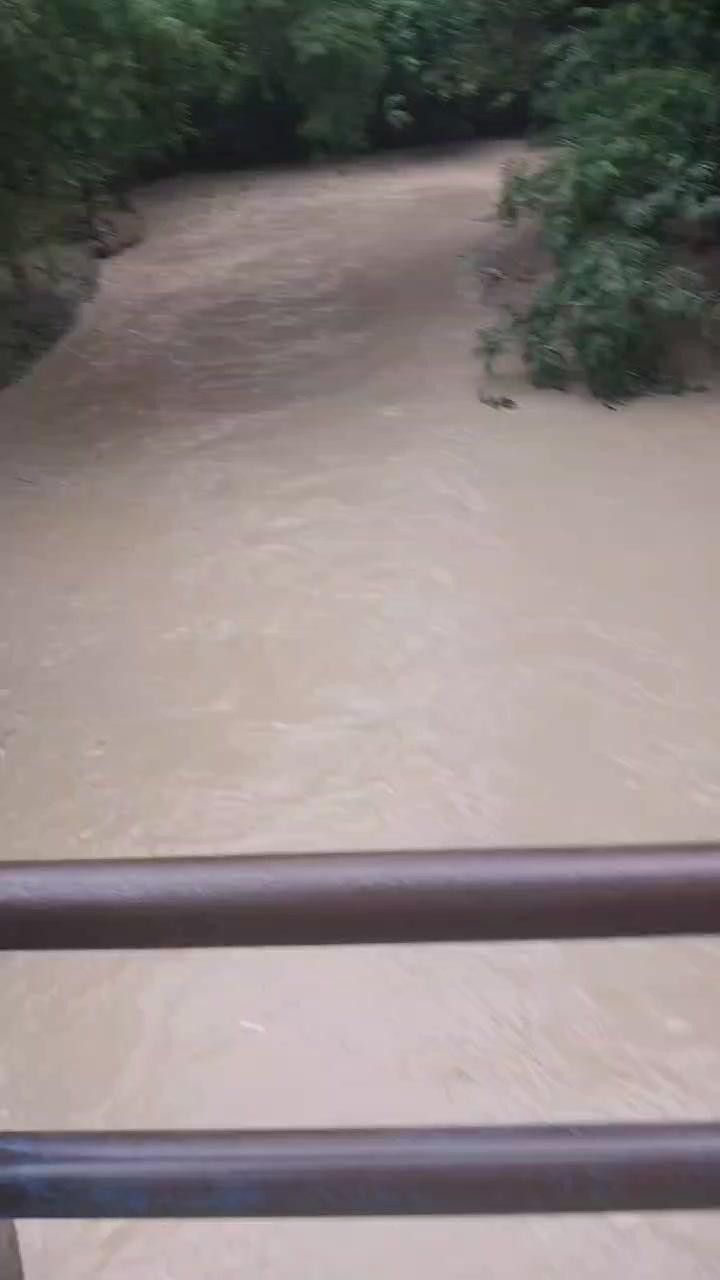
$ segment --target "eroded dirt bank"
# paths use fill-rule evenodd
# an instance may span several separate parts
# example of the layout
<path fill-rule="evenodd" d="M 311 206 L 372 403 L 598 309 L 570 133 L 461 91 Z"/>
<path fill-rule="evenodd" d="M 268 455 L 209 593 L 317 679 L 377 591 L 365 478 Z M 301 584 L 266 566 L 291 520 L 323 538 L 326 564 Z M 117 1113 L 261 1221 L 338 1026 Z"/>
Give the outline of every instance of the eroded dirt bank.
<path fill-rule="evenodd" d="M 110 265 L 83 326 L 3 397 L 1 741 L 5 856 L 35 858 L 475 843 L 704 838 L 720 830 L 720 696 L 717 673 L 720 542 L 716 535 L 720 412 L 714 395 L 646 401 L 615 415 L 585 400 L 504 384 L 519 406 L 507 414 L 479 404 L 471 348 L 480 308 L 470 262 L 496 235 L 488 221 L 507 146 L 437 159 L 406 158 L 335 172 L 190 179 L 157 185 L 143 197 L 147 241 Z M 314 953 L 5 958 L 0 992 L 0 1115 L 4 1127 L 209 1127 L 714 1116 L 720 1109 L 720 1038 L 716 1024 L 717 944 L 693 943 L 380 949 Z M 238 1280 L 367 1280 L 367 1276 L 498 1280 L 607 1277 L 621 1266 L 638 1280 L 708 1280 L 716 1275 L 720 1225 L 712 1215 L 592 1221 L 24 1225 L 27 1280 Z"/>

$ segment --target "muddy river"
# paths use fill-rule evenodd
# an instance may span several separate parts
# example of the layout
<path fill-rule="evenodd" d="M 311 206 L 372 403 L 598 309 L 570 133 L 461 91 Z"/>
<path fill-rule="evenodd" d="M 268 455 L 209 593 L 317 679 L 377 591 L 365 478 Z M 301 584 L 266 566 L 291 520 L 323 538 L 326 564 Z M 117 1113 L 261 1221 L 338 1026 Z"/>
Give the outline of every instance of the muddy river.
<path fill-rule="evenodd" d="M 79 326 L 23 383 L 2 394 L 0 762 L 5 858 L 45 858 L 716 837 L 720 834 L 719 535 L 720 406 L 714 394 L 643 401 L 616 414 L 578 395 L 533 392 L 515 375 L 502 383 L 518 408 L 502 412 L 480 403 L 472 335 L 484 308 L 473 263 L 494 246 L 491 213 L 507 145 L 439 157 L 400 158 L 337 170 L 190 178 L 158 184 L 140 196 L 149 227 L 145 243 L 105 267 L 101 292 Z M 5 957 L 0 988 L 0 1123 L 1 1127 L 217 1127 L 698 1117 L 720 1113 L 719 944 L 698 942 L 438 947 L 305 952 Z M 720 1222 L 714 1215 L 614 1216 L 600 1220 L 23 1224 L 27 1280 L 369 1280 L 565 1280 L 569 1274 L 602 1280 L 622 1268 L 636 1280 L 708 1280 L 717 1276 Z"/>

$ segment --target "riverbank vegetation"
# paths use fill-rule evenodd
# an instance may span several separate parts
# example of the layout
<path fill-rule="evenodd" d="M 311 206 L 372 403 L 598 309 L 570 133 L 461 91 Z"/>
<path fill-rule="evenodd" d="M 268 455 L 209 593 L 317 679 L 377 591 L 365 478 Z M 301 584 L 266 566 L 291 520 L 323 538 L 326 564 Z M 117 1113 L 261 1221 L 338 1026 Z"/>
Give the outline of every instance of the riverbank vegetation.
<path fill-rule="evenodd" d="M 516 172 L 506 184 L 501 209 L 510 222 L 528 214 L 539 219 L 552 268 L 525 308 L 515 310 L 502 325 L 481 335 L 481 344 L 491 361 L 510 338 L 520 342 L 530 374 L 537 385 L 561 387 L 580 377 L 595 395 L 612 402 L 649 389 L 682 389 L 686 382 L 682 356 L 689 345 L 715 344 L 719 305 L 715 284 L 720 222 L 720 8 L 714 0 L 633 0 L 577 11 L 567 31 L 547 45 L 546 81 L 535 96 L 536 113 L 552 123 L 554 147 L 546 164 Z"/>
<path fill-rule="evenodd" d="M 0 132 L 0 295 L 36 294 L 38 245 L 53 260 L 49 219 L 75 231 L 61 236 L 97 246 L 101 221 L 138 178 L 185 166 L 250 163 L 352 153 L 371 147 L 459 139 L 540 125 L 553 143 L 547 162 L 510 176 L 501 209 L 509 220 L 527 215 L 538 219 L 553 268 L 530 301 L 481 339 L 489 360 L 508 342 L 520 341 L 531 377 L 542 385 L 564 386 L 579 376 L 603 398 L 614 399 L 682 378 L 672 359 L 680 330 L 711 335 L 718 307 L 699 249 L 713 244 L 720 221 L 720 10 L 714 0 L 616 0 L 581 9 L 566 0 L 122 0 L 0 0 L 0 82 L 3 87 L 3 128 Z"/>

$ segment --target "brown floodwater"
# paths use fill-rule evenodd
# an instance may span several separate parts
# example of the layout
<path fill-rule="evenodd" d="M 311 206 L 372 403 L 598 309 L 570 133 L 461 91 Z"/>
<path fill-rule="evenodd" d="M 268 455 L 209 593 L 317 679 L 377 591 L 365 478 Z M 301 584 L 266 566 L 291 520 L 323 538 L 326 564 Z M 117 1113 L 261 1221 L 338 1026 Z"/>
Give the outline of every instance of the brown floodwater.
<path fill-rule="evenodd" d="M 140 193 L 149 231 L 145 243 L 105 267 L 101 292 L 75 332 L 0 401 L 2 426 L 0 754 L 5 858 L 43 858 L 717 837 L 720 832 L 719 533 L 720 416 L 717 394 L 648 399 L 615 414 L 581 396 L 534 392 L 512 373 L 501 384 L 518 408 L 501 412 L 480 403 L 472 339 L 484 311 L 474 267 L 498 237 L 490 215 L 508 145 L 439 156 L 401 157 L 340 170 L 182 178 Z M 0 1126 L 5 1127 L 218 1127 L 711 1117 L 720 1113 L 719 944 L 691 941 L 3 958 L 0 991 Z M 22 1225 L 27 1280 L 367 1280 L 368 1276 L 455 1280 L 602 1280 L 621 1266 L 637 1280 L 704 1280 L 717 1275 L 720 1223 L 715 1215 L 611 1216 L 605 1219 Z"/>

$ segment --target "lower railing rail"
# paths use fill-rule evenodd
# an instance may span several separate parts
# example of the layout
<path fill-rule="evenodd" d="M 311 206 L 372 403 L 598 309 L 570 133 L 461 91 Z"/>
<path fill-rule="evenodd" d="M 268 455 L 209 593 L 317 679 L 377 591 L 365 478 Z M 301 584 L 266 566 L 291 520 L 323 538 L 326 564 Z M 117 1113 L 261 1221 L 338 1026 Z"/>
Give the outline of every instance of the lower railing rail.
<path fill-rule="evenodd" d="M 559 1213 L 720 1208 L 720 1124 L 500 1128 L 83 1134 L 13 1134 L 0 1137 L 0 1207 L 11 1217 L 79 1218 L 294 1217 Z"/>

